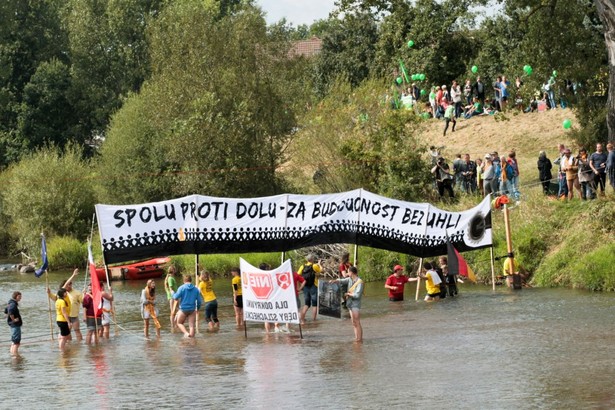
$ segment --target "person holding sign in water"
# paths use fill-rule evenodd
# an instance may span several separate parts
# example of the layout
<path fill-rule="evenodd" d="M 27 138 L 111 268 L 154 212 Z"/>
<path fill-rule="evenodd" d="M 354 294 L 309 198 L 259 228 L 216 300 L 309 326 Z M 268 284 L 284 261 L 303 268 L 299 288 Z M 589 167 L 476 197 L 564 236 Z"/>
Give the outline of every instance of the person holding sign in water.
<path fill-rule="evenodd" d="M 410 278 L 404 275 L 403 274 L 403 267 L 400 265 L 396 265 L 394 268 L 394 273 L 388 277 L 385 283 L 385 287 L 388 291 L 389 301 L 403 301 L 404 297 L 404 287 L 405 283 L 419 280 L 416 278 Z"/>
<path fill-rule="evenodd" d="M 305 279 L 305 284 L 303 288 L 305 305 L 302 308 L 300 312 L 300 323 L 305 325 L 305 317 L 307 312 L 310 307 L 314 306 L 313 319 L 315 322 L 318 311 L 317 307 L 318 295 L 318 289 L 316 275 L 321 272 L 321 267 L 316 262 L 316 256 L 313 254 L 309 254 L 306 258 L 307 263 L 300 267 L 297 273 Z"/>
<path fill-rule="evenodd" d="M 360 321 L 360 314 L 361 300 L 363 293 L 364 285 L 362 280 L 358 276 L 358 272 L 356 266 L 351 266 L 348 271 L 351 276 L 340 279 L 336 279 L 330 282 L 337 282 L 348 286 L 348 291 L 343 296 L 346 301 L 346 306 L 350 313 L 352 325 L 353 325 L 355 336 L 355 341 L 362 342 L 362 337 L 363 333 Z"/>
<path fill-rule="evenodd" d="M 424 300 L 430 302 L 430 301 L 439 300 L 441 292 L 441 288 L 440 285 L 442 282 L 432 263 L 426 262 L 424 265 L 425 273 L 419 272 L 420 277 L 425 280 L 427 294 Z"/>

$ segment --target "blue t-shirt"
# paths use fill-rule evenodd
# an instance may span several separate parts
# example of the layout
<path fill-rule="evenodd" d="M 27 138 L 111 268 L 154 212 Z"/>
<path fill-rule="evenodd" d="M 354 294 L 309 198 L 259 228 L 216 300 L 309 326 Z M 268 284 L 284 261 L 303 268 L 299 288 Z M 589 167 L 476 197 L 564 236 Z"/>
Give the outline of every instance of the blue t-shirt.
<path fill-rule="evenodd" d="M 181 299 L 179 309 L 183 311 L 192 311 L 200 309 L 203 301 L 200 291 L 191 283 L 184 283 L 173 295 L 173 299 L 177 300 Z"/>

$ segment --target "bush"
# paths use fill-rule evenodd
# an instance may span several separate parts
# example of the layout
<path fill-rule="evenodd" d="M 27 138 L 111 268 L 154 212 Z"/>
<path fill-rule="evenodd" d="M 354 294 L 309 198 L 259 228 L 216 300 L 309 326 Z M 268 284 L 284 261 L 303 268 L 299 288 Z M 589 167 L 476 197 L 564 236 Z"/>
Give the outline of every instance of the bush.
<path fill-rule="evenodd" d="M 38 253 L 40 249 L 39 233 L 44 232 L 48 237 L 61 236 L 69 236 L 84 240 L 89 233 L 95 201 L 92 183 L 86 178 L 89 172 L 86 163 L 82 161 L 80 149 L 73 147 L 69 147 L 63 152 L 55 148 L 44 149 L 28 156 L 8 170 L 7 181 L 4 194 L 4 213 L 12 219 L 12 230 L 19 239 L 22 247 L 28 248 L 29 253 Z"/>
<path fill-rule="evenodd" d="M 56 269 L 77 268 L 75 267 L 84 268 L 87 264 L 87 245 L 72 237 L 61 236 L 48 239 L 47 242 L 47 252 L 50 270 Z"/>

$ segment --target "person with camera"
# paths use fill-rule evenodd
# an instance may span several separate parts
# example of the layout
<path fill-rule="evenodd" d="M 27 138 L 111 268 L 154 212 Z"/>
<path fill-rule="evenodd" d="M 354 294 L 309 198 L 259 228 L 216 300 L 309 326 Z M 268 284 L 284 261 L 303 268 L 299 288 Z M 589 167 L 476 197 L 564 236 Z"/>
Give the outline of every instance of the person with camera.
<path fill-rule="evenodd" d="M 454 198 L 453 183 L 454 177 L 450 172 L 450 168 L 446 161 L 443 157 L 438 157 L 436 165 L 431 169 L 431 173 L 435 175 L 438 192 L 441 200 L 444 198 L 444 194 L 445 190 L 448 191 L 450 198 Z"/>

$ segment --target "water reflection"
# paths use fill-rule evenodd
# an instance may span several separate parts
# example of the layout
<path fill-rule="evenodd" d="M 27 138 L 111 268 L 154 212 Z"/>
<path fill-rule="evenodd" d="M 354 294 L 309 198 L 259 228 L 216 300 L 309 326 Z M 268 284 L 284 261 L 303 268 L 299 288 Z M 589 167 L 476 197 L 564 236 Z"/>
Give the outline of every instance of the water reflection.
<path fill-rule="evenodd" d="M 228 283 L 219 280 L 215 290 L 220 304 L 221 329 L 215 333 L 202 330 L 194 339 L 184 340 L 180 333 L 171 334 L 165 327 L 160 339 L 144 340 L 138 302 L 143 283 L 113 284 L 120 331 L 94 347 L 72 342 L 63 353 L 49 336 L 49 320 L 43 282 L 23 275 L 0 275 L 0 298 L 19 288 L 24 294 L 24 334 L 31 338 L 20 347 L 21 358 L 10 359 L 8 326 L 0 327 L 0 365 L 7 369 L 0 372 L 0 384 L 37 385 L 35 393 L 3 398 L 2 407 L 40 408 L 42 402 L 58 408 L 57 395 L 67 392 L 76 404 L 97 408 L 194 407 L 219 408 L 291 408 L 299 406 L 348 408 L 429 407 L 435 405 L 452 408 L 615 408 L 612 380 L 615 376 L 615 300 L 614 295 L 555 289 L 525 289 L 519 292 L 462 284 L 459 297 L 434 303 L 414 302 L 414 288 L 407 289 L 405 302 L 389 303 L 382 283 L 368 284 L 361 312 L 365 343 L 355 345 L 350 321 L 322 317 L 302 328 L 304 339 L 300 338 L 297 326 L 292 334 L 264 334 L 262 324 L 249 324 L 247 338 L 235 327 Z M 57 284 L 66 274 L 57 272 L 50 280 Z M 161 306 L 161 318 L 168 314 L 168 306 Z"/>

